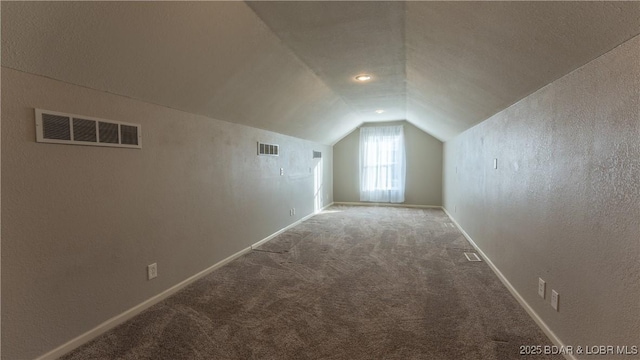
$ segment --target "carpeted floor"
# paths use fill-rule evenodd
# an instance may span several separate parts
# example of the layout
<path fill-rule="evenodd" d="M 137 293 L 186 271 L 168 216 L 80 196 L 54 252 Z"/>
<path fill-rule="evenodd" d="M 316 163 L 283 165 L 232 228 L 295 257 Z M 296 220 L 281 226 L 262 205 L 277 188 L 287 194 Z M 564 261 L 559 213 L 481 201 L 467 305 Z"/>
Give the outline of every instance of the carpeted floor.
<path fill-rule="evenodd" d="M 334 206 L 327 211 L 278 236 L 258 249 L 226 265 L 129 321 L 65 356 L 64 360 L 111 359 L 384 359 L 550 359 L 563 357 L 519 356 L 520 345 L 552 345 L 547 338 L 496 277 L 485 262 L 468 262 L 462 253 L 473 249 L 442 210 L 386 207 L 356 207 Z"/>

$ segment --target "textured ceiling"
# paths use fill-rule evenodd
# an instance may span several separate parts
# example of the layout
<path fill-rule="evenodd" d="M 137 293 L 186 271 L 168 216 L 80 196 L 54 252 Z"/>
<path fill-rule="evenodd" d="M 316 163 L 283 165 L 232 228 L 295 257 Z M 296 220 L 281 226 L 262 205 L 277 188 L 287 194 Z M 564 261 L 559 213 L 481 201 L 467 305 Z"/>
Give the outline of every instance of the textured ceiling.
<path fill-rule="evenodd" d="M 640 2 L 215 2 L 2 2 L 2 66 L 219 119 L 331 144 L 364 122 L 406 119 L 441 140 L 448 139 L 640 33 Z M 359 73 L 372 73 L 373 81 L 359 84 L 352 78 Z"/>

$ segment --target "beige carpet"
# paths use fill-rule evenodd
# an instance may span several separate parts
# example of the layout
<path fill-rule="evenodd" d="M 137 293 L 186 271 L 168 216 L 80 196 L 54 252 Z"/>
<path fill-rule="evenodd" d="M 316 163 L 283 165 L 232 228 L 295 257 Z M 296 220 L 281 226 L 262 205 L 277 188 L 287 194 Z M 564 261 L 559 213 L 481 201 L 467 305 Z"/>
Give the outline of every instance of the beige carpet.
<path fill-rule="evenodd" d="M 546 359 L 563 357 L 519 356 L 520 345 L 552 345 L 484 262 L 468 262 L 462 253 L 473 249 L 441 210 L 386 207 L 356 207 L 334 206 L 327 211 L 282 234 L 261 247 L 219 269 L 131 320 L 67 355 L 63 359 L 351 359 Z"/>

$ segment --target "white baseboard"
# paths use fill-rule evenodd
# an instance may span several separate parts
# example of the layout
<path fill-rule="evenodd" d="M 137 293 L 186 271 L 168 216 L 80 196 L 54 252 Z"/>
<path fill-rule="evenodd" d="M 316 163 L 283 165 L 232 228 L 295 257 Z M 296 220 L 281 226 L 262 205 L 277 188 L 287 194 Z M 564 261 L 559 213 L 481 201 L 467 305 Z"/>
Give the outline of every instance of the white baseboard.
<path fill-rule="evenodd" d="M 251 249 L 254 249 L 267 242 L 289 229 L 294 227 L 298 225 L 304 221 L 314 216 L 334 204 L 335 203 L 331 203 L 325 206 L 321 209 L 310 214 L 283 228 L 263 239 L 251 245 Z"/>
<path fill-rule="evenodd" d="M 251 251 L 251 247 L 247 247 L 204 270 L 188 278 L 166 290 L 152 297 L 122 313 L 111 318 L 92 329 L 60 346 L 35 359 L 37 360 L 44 360 L 55 359 L 69 352 L 132 318 L 154 305 L 182 289 L 188 285 L 241 256 Z"/>
<path fill-rule="evenodd" d="M 197 280 L 243 255 L 260 245 L 267 242 L 283 232 L 295 226 L 319 213 L 333 204 L 333 202 L 320 210 L 306 216 L 271 235 L 259 241 L 252 245 L 237 252 L 206 269 L 190 277 L 162 292 L 129 309 L 124 312 L 109 319 L 92 329 L 35 359 L 36 360 L 54 360 L 88 342 L 121 324 L 129 320 L 152 306 L 165 299 Z"/>
<path fill-rule="evenodd" d="M 444 206 L 442 208 L 448 216 L 461 232 L 467 240 L 475 249 L 489 266 L 509 291 L 516 299 L 525 310 L 552 342 L 556 346 L 561 347 L 565 346 L 564 344 L 546 324 L 526 301 L 511 284 L 491 260 L 479 247 L 468 234 L 447 210 Z M 577 358 L 570 354 L 564 354 L 565 359 L 572 360 L 577 360 Z"/>
<path fill-rule="evenodd" d="M 438 209 L 442 208 L 441 206 L 431 205 L 416 205 L 400 203 L 387 203 L 365 202 L 335 202 L 332 204 L 336 205 L 359 206 L 382 206 L 395 207 L 418 208 L 438 208 Z"/>

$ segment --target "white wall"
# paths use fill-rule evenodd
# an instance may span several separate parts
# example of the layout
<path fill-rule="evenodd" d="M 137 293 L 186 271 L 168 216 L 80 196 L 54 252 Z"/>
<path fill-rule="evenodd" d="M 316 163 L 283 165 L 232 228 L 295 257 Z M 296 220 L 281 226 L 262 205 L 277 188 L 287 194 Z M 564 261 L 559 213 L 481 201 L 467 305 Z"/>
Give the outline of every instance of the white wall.
<path fill-rule="evenodd" d="M 443 146 L 442 142 L 428 134 L 406 121 L 395 121 L 397 122 L 367 123 L 362 126 L 404 125 L 406 153 L 406 177 L 405 204 L 416 205 L 427 205 L 440 206 L 442 202 L 442 156 Z M 358 128 L 334 145 L 334 197 L 336 202 L 360 202 L 359 181 L 359 139 L 360 129 Z"/>
<path fill-rule="evenodd" d="M 559 338 L 568 345 L 640 345 L 640 109 L 640 37 L 636 37 L 540 90 L 453 139 L 445 143 L 444 180 L 444 204 L 448 210 L 506 277 L 524 299 Z M 547 281 L 547 300 L 542 300 L 537 294 L 538 276 Z M 559 313 L 550 307 L 551 288 L 560 293 Z M 498 158 L 498 170 L 493 169 L 493 158 Z"/>
<path fill-rule="evenodd" d="M 314 187 L 312 150 L 323 151 L 324 173 L 323 204 L 332 203 L 332 148 L 292 137 L 195 115 L 10 69 L 2 68 L 2 75 L 2 276 L 2 359 L 27 359 L 36 357 L 93 328 L 102 322 L 134 306 L 307 215 L 314 211 Z M 142 150 L 35 143 L 34 107 L 142 124 Z M 280 144 L 282 156 L 278 157 L 256 157 L 256 141 Z M 146 265 L 157 261 L 159 277 L 151 281 L 146 281 Z M 296 217 L 288 216 L 291 207 L 296 207 Z M 279 176 L 279 168 L 284 167 L 285 175 Z"/>

